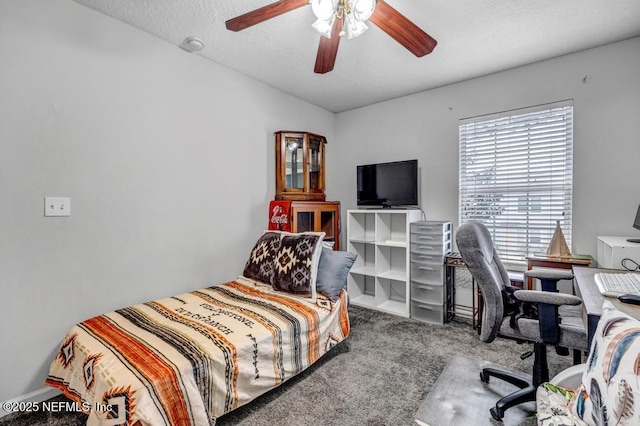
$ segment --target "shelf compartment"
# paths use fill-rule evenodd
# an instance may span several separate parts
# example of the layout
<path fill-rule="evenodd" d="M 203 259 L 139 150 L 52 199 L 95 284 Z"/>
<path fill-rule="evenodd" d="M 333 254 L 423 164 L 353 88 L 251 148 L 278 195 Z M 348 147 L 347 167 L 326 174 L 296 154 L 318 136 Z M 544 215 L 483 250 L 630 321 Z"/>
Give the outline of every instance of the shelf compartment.
<path fill-rule="evenodd" d="M 364 243 L 351 240 L 348 243 L 348 251 L 355 253 L 357 257 L 351 270 L 352 273 L 359 273 L 367 275 L 375 275 L 375 245 L 368 243 Z"/>
<path fill-rule="evenodd" d="M 359 212 L 357 213 L 352 213 L 348 214 L 348 226 L 349 240 L 355 242 L 357 241 L 362 242 L 375 242 L 375 213 Z"/>
<path fill-rule="evenodd" d="M 350 274 L 348 277 L 348 288 L 350 303 L 361 306 L 370 307 L 375 307 L 375 279 L 373 276 L 354 274 Z"/>
<path fill-rule="evenodd" d="M 375 297 L 370 295 L 369 295 L 364 294 L 357 297 L 350 297 L 350 304 L 370 308 L 374 308 L 376 307 L 375 302 Z"/>
<path fill-rule="evenodd" d="M 382 278 L 378 277 L 376 281 L 376 306 L 379 308 L 386 305 L 388 310 L 390 306 L 396 307 L 403 312 L 407 312 L 408 302 L 408 295 L 406 282 Z"/>
<path fill-rule="evenodd" d="M 374 307 L 378 310 L 386 312 L 395 315 L 406 317 L 410 316 L 407 310 L 406 303 L 390 300 L 388 300 Z"/>
<path fill-rule="evenodd" d="M 378 213 L 376 223 L 376 243 L 391 246 L 407 247 L 407 237 L 408 233 L 407 226 L 407 216 L 402 212 L 391 212 L 387 213 Z"/>
<path fill-rule="evenodd" d="M 404 281 L 407 282 L 407 252 L 405 248 L 390 246 L 377 246 L 376 261 L 376 275 L 387 277 Z"/>
<path fill-rule="evenodd" d="M 358 267 L 353 266 L 350 272 L 353 274 L 357 274 L 369 276 L 375 276 L 375 266 L 371 265 L 364 265 L 366 266 Z"/>

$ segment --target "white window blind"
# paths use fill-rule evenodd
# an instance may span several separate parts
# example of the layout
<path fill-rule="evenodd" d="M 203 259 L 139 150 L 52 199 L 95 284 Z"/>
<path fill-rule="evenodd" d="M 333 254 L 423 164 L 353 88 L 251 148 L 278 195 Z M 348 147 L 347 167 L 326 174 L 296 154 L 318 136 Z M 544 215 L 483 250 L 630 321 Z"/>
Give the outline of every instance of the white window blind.
<path fill-rule="evenodd" d="M 460 151 L 459 200 L 459 223 L 480 222 L 488 227 L 501 258 L 506 261 L 523 262 L 528 254 L 545 253 L 559 219 L 567 243 L 571 248 L 572 207 L 573 133 L 573 101 L 564 101 L 552 104 L 461 120 L 459 124 Z"/>

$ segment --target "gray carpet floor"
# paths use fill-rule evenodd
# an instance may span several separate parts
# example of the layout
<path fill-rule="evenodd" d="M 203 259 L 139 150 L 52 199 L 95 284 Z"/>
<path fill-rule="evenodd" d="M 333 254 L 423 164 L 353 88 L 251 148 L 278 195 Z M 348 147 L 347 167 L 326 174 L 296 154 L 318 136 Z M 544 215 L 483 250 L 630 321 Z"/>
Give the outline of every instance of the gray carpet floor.
<path fill-rule="evenodd" d="M 351 335 L 308 369 L 284 384 L 240 408 L 219 418 L 216 425 L 225 426 L 286 425 L 290 426 L 325 425 L 368 426 L 415 425 L 414 416 L 448 363 L 454 355 L 461 354 L 469 358 L 503 365 L 514 371 L 522 371 L 526 377 L 531 372 L 533 357 L 521 360 L 520 354 L 530 349 L 531 345 L 519 345 L 513 341 L 498 339 L 490 344 L 482 343 L 468 321 L 452 321 L 442 326 L 428 324 L 351 305 L 350 309 Z M 14 413 L 0 419 L 0 425 L 84 425 L 82 414 L 66 413 L 46 413 L 28 414 Z M 551 376 L 571 365 L 571 357 L 560 357 L 550 348 L 549 359 Z M 479 419 L 473 425 L 492 424 L 487 406 L 487 419 Z M 465 388 L 460 390 L 460 399 L 465 399 Z M 473 380 L 479 380 L 478 374 L 472 374 Z M 536 424 L 532 418 L 524 424 Z"/>

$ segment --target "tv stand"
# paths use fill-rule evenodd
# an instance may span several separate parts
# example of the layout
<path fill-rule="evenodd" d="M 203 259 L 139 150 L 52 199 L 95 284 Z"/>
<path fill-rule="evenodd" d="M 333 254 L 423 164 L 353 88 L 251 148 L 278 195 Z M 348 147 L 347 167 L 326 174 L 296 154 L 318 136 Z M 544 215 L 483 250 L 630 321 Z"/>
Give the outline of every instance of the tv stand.
<path fill-rule="evenodd" d="M 420 210 L 406 210 L 387 208 L 385 209 L 347 210 L 347 250 L 358 255 L 356 260 L 348 275 L 347 286 L 351 304 L 378 310 L 406 317 L 410 317 L 410 224 L 421 219 Z"/>

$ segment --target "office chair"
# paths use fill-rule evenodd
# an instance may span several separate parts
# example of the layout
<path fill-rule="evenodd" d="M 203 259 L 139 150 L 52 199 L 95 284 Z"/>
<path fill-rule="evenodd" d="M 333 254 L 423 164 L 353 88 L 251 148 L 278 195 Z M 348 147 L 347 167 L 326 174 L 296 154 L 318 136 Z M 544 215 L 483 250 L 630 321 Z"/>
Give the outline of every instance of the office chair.
<path fill-rule="evenodd" d="M 579 307 L 581 300 L 575 296 L 556 292 L 556 285 L 558 280 L 574 278 L 570 270 L 556 270 L 534 269 L 526 272 L 525 276 L 540 279 L 544 290 L 549 291 L 518 290 L 513 293 L 519 301 L 537 303 L 539 319 L 521 317 L 516 320 L 514 329 L 510 324 L 511 317 L 504 317 L 503 290 L 510 285 L 508 274 L 499 257 L 487 228 L 478 222 L 460 225 L 456 233 L 456 243 L 462 258 L 482 293 L 484 304 L 482 315 L 480 338 L 483 342 L 490 343 L 498 336 L 532 343 L 534 359 L 532 379 L 526 379 L 511 373 L 491 368 L 484 368 L 480 374 L 481 381 L 487 383 L 492 376 L 518 386 L 519 390 L 500 399 L 490 411 L 493 419 L 502 420 L 505 410 L 521 403 L 535 400 L 537 386 L 550 379 L 547 358 L 547 345 L 588 351 L 586 331 L 582 322 Z"/>

